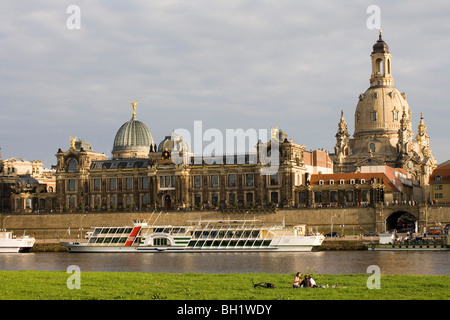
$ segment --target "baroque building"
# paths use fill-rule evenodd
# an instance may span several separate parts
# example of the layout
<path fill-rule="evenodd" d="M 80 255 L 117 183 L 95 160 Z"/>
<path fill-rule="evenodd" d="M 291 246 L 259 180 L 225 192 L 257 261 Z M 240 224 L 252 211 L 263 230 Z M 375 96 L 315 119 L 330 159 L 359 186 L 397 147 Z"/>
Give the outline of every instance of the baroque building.
<path fill-rule="evenodd" d="M 423 200 L 428 199 L 428 183 L 430 175 L 437 164 L 436 159 L 432 156 L 425 123 L 422 113 L 418 128 L 418 133 L 415 137 L 412 128 L 411 110 L 406 99 L 406 94 L 399 91 L 394 85 L 394 79 L 392 75 L 392 57 L 388 46 L 382 38 L 380 29 L 379 39 L 373 46 L 371 57 L 372 72 L 370 79 L 370 86 L 364 93 L 360 94 L 354 116 L 355 127 L 352 139 L 350 134 L 342 111 L 336 135 L 336 142 L 333 155 L 330 155 L 334 164 L 334 172 L 339 173 L 359 172 L 362 166 L 382 166 L 386 165 L 395 168 L 401 168 L 406 171 L 409 179 L 417 180 L 421 187 Z"/>
<path fill-rule="evenodd" d="M 168 135 L 157 146 L 148 127 L 142 122 L 136 119 L 136 101 L 133 105 L 132 118 L 121 126 L 115 136 L 111 160 L 104 154 L 94 152 L 87 142 L 73 139 L 70 148 L 66 151 L 58 150 L 57 157 L 56 187 L 57 192 L 56 207 L 57 211 L 80 210 L 153 210 L 157 209 L 176 210 L 207 208 L 228 209 L 241 208 L 293 207 L 298 205 L 297 186 L 305 184 L 313 173 L 322 172 L 327 173 L 332 172 L 332 161 L 324 150 L 306 151 L 304 145 L 300 145 L 288 140 L 287 134 L 277 129 L 273 129 L 271 140 L 266 143 L 258 142 L 255 153 L 237 154 L 217 157 L 193 156 L 189 144 L 180 135 L 173 133 Z M 276 151 L 279 162 L 276 167 L 263 160 Z M 270 168 L 274 169 L 268 175 L 266 171 Z"/>
<path fill-rule="evenodd" d="M 53 209 L 54 203 L 56 185 L 55 180 L 55 170 L 44 168 L 41 161 L 32 160 L 32 161 L 16 157 L 0 160 L 0 211 L 5 212 L 29 212 L 42 210 L 43 211 L 49 211 Z"/>

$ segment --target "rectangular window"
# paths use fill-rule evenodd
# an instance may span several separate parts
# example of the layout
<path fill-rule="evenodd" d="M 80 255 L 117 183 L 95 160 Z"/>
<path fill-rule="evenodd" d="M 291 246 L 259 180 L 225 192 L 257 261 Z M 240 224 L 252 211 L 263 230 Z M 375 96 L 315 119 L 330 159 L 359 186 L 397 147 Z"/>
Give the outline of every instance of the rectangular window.
<path fill-rule="evenodd" d="M 175 176 L 161 176 L 160 179 L 160 188 L 175 188 Z"/>
<path fill-rule="evenodd" d="M 141 184 L 142 182 L 142 189 L 144 190 L 148 190 L 149 186 L 148 179 L 148 177 L 142 177 Z"/>
<path fill-rule="evenodd" d="M 219 176 L 217 175 L 211 175 L 211 187 L 218 187 L 219 185 Z"/>
<path fill-rule="evenodd" d="M 271 202 L 274 202 L 272 203 L 277 204 L 279 202 L 278 197 L 278 192 L 271 192 Z"/>
<path fill-rule="evenodd" d="M 304 191 L 300 191 L 299 194 L 299 203 L 303 203 L 302 204 L 306 203 L 306 192 Z"/>
<path fill-rule="evenodd" d="M 219 202 L 218 198 L 218 194 L 217 193 L 213 193 L 212 196 L 212 204 L 214 205 L 218 205 L 218 200 Z"/>
<path fill-rule="evenodd" d="M 116 198 L 115 196 L 111 196 L 110 199 L 110 205 L 111 207 L 115 207 L 116 205 Z"/>
<path fill-rule="evenodd" d="M 246 202 L 249 204 L 253 202 L 253 193 L 250 192 L 246 194 Z"/>
<path fill-rule="evenodd" d="M 148 195 L 143 195 L 142 198 L 142 205 L 148 205 Z"/>
<path fill-rule="evenodd" d="M 200 206 L 201 202 L 201 195 L 199 194 L 195 194 L 194 197 L 194 201 L 196 206 Z"/>
<path fill-rule="evenodd" d="M 130 196 L 126 196 L 126 204 L 127 206 L 131 206 L 132 204 L 132 197 Z"/>
<path fill-rule="evenodd" d="M 354 198 L 353 195 L 353 191 L 346 191 L 346 202 L 351 202 L 355 201 L 352 199 Z"/>
<path fill-rule="evenodd" d="M 336 191 L 331 191 L 330 194 L 330 202 L 337 202 L 338 200 L 338 192 Z"/>
<path fill-rule="evenodd" d="M 94 181 L 94 191 L 100 191 L 101 187 L 100 189 L 101 185 L 101 179 L 99 178 L 95 178 Z"/>
<path fill-rule="evenodd" d="M 201 183 L 201 175 L 195 175 L 194 178 L 194 187 L 196 188 L 200 188 L 202 186 Z"/>
<path fill-rule="evenodd" d="M 133 178 L 129 177 L 130 178 L 126 178 L 126 190 L 132 190 L 133 188 Z"/>
<path fill-rule="evenodd" d="M 228 185 L 231 187 L 235 187 L 236 185 L 236 175 L 234 174 L 230 174 L 228 177 Z"/>
<path fill-rule="evenodd" d="M 117 190 L 117 178 L 110 178 L 110 190 L 115 191 L 113 190 Z"/>
<path fill-rule="evenodd" d="M 76 180 L 74 179 L 69 179 L 68 182 L 68 191 L 76 191 Z"/>
<path fill-rule="evenodd" d="M 369 200 L 369 191 L 367 190 L 362 190 L 362 194 L 361 201 L 366 202 L 370 201 Z M 394 195 L 394 199 L 396 200 L 398 200 L 398 193 L 395 192 Z M 397 196 L 397 199 L 396 198 Z"/>
<path fill-rule="evenodd" d="M 279 184 L 279 177 L 277 172 L 276 174 L 270 175 L 270 185 L 274 186 Z"/>
<path fill-rule="evenodd" d="M 229 196 L 229 203 L 232 204 L 235 202 L 236 202 L 236 194 L 234 193 L 230 193 Z"/>
<path fill-rule="evenodd" d="M 322 193 L 320 191 L 316 191 L 315 193 L 314 191 L 314 201 L 317 203 L 321 203 L 322 201 Z"/>
<path fill-rule="evenodd" d="M 254 186 L 254 174 L 246 174 L 246 186 Z"/>

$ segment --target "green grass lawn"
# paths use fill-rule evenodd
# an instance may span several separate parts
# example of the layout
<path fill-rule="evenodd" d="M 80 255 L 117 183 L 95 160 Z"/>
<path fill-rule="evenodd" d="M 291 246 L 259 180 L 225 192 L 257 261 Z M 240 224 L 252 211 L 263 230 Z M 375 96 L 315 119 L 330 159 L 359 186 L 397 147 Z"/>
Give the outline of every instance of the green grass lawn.
<path fill-rule="evenodd" d="M 314 274 L 314 278 L 319 285 L 339 285 L 335 288 L 305 288 L 293 289 L 291 284 L 295 274 L 265 274 L 261 273 L 231 274 L 184 273 L 180 274 L 166 273 L 91 272 L 81 272 L 79 279 L 80 289 L 69 289 L 67 285 L 68 279 L 70 286 L 78 282 L 73 281 L 74 274 L 57 271 L 0 271 L 0 294 L 3 300 L 142 300 L 415 300 L 448 300 L 450 292 L 450 276 L 406 275 L 381 275 L 380 289 L 368 289 L 367 282 L 370 274 L 338 275 L 328 275 Z M 275 284 L 276 288 L 272 289 L 253 287 L 252 280 L 256 283 L 261 282 L 269 282 Z"/>

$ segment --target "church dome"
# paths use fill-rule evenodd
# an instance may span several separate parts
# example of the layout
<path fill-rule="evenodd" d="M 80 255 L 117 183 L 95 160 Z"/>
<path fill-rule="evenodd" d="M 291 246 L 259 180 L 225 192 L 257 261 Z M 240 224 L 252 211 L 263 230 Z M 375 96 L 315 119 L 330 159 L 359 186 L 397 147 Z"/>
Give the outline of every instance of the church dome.
<path fill-rule="evenodd" d="M 173 131 L 172 133 L 166 136 L 163 141 L 159 144 L 158 148 L 158 152 L 162 152 L 166 150 L 170 152 L 174 149 L 177 151 L 190 153 L 190 146 L 188 142 L 184 140 L 184 139 L 181 135 L 177 134 Z"/>
<path fill-rule="evenodd" d="M 136 120 L 134 112 L 132 119 L 123 124 L 118 131 L 115 137 L 112 154 L 113 153 L 115 159 L 128 158 L 135 158 L 148 157 L 150 146 L 154 146 L 154 139 L 149 129 L 143 122 Z"/>
<path fill-rule="evenodd" d="M 389 132 L 396 133 L 400 127 L 400 120 L 404 111 L 409 115 L 410 109 L 406 99 L 406 95 L 401 93 L 394 87 L 387 87 L 381 86 L 368 88 L 365 93 L 360 95 L 355 114 L 355 135 L 361 134 L 365 132 L 369 133 L 380 132 Z"/>
<path fill-rule="evenodd" d="M 378 41 L 373 45 L 373 49 L 372 53 L 389 53 L 389 47 L 384 41 L 382 38 L 381 33 L 380 33 Z"/>

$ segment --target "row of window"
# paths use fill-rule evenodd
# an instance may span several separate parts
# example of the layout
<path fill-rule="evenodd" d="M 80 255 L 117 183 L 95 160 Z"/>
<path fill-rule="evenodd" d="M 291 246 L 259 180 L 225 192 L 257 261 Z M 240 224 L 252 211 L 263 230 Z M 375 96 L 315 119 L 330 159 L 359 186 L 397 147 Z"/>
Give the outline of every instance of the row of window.
<path fill-rule="evenodd" d="M 215 188 L 220 186 L 220 175 L 211 175 L 207 176 L 202 183 L 202 177 L 205 176 L 198 175 L 194 175 L 193 184 L 194 188 L 201 188 L 205 184 L 211 187 Z M 234 187 L 238 186 L 238 176 L 235 174 L 228 174 L 226 177 L 226 183 L 228 187 Z M 254 173 L 248 173 L 244 175 L 245 182 L 244 180 L 244 186 L 254 186 L 255 182 Z M 269 185 L 278 185 L 278 174 L 270 175 Z"/>
<path fill-rule="evenodd" d="M 250 204 L 255 202 L 254 196 L 254 192 L 246 192 L 244 197 L 245 201 L 246 204 Z M 199 206 L 204 202 L 208 201 L 208 199 L 202 199 L 202 195 L 200 194 L 194 194 L 194 202 L 196 206 Z M 232 205 L 237 202 L 237 194 L 232 192 L 228 194 L 228 200 L 227 198 L 228 204 Z M 279 203 L 279 193 L 276 191 L 272 191 L 274 192 L 270 192 L 270 202 L 277 203 Z M 221 200 L 218 193 L 212 193 L 211 196 L 211 200 L 210 200 L 213 205 L 218 205 Z"/>
<path fill-rule="evenodd" d="M 111 191 L 120 190 L 134 190 L 134 177 L 127 177 L 122 179 L 118 178 L 109 178 L 107 189 Z M 204 176 L 207 178 L 202 182 L 202 175 L 193 175 L 193 186 L 196 188 L 200 188 L 206 184 L 213 188 L 220 186 L 220 175 L 214 175 Z M 173 176 L 159 176 L 159 188 L 164 189 L 173 189 L 176 185 L 176 177 L 172 175 Z M 238 174 L 227 174 L 227 187 L 234 187 L 238 186 Z M 102 178 L 95 178 L 91 180 L 93 191 L 102 191 Z M 149 186 L 149 177 L 139 177 L 140 184 L 138 188 L 141 190 L 148 190 Z M 254 173 L 244 175 L 245 180 L 244 182 L 244 186 L 254 186 L 255 182 Z M 67 191 L 77 191 L 77 179 L 68 179 L 67 186 Z M 279 185 L 278 174 L 268 176 L 270 177 L 268 182 L 270 186 L 275 186 Z M 119 181 L 123 183 L 122 187 L 119 186 Z"/>
<path fill-rule="evenodd" d="M 353 202 L 355 201 L 354 192 L 352 191 L 345 191 L 345 201 L 348 202 Z M 362 190 L 361 195 L 361 202 L 367 202 L 371 199 L 370 198 L 369 190 Z M 338 191 L 330 191 L 329 196 L 329 202 L 338 202 Z M 299 192 L 299 203 L 307 203 L 307 193 L 306 191 L 303 191 Z M 319 203 L 323 202 L 322 199 L 322 193 L 321 191 L 318 191 L 314 192 L 314 202 Z"/>
<path fill-rule="evenodd" d="M 117 207 L 118 203 L 118 197 L 112 194 L 109 198 L 109 206 L 112 208 Z M 124 205 L 128 207 L 133 206 L 134 206 L 134 198 L 132 195 L 127 195 L 124 199 L 125 201 Z M 76 208 L 78 204 L 77 203 L 77 198 L 76 196 L 73 196 L 69 197 L 69 208 Z M 141 205 L 144 206 L 149 204 L 149 196 L 145 194 L 141 196 Z M 99 208 L 101 205 L 101 200 L 100 196 L 95 196 L 93 200 L 94 201 L 93 206 Z"/>
<path fill-rule="evenodd" d="M 374 110 L 370 112 L 370 118 L 372 122 L 376 122 L 377 120 L 377 111 Z M 393 112 L 393 121 L 398 121 L 399 119 L 399 110 L 396 110 L 396 108 Z M 359 113 L 356 113 L 356 121 L 358 124 L 360 120 L 360 116 Z"/>
<path fill-rule="evenodd" d="M 343 185 L 345 184 L 345 180 L 344 179 L 340 179 L 339 181 L 339 185 Z M 350 179 L 350 184 L 354 185 L 356 183 L 355 179 Z M 329 180 L 329 185 L 335 185 L 334 180 Z M 365 184 L 365 179 L 361 179 L 359 183 L 361 184 Z M 324 185 L 324 180 L 319 180 L 319 185 Z"/>

